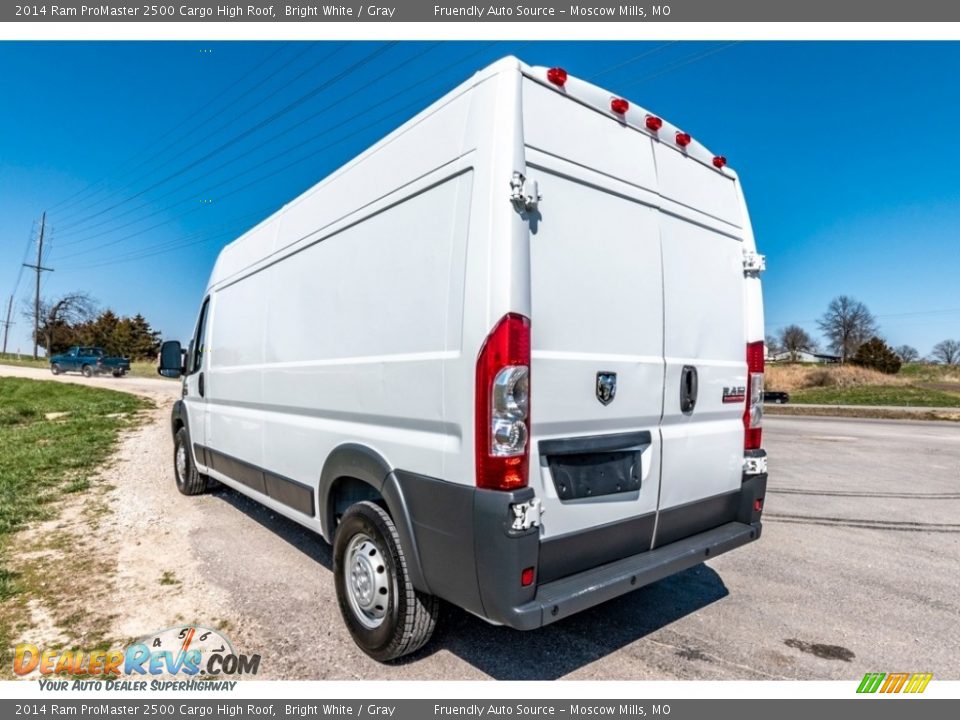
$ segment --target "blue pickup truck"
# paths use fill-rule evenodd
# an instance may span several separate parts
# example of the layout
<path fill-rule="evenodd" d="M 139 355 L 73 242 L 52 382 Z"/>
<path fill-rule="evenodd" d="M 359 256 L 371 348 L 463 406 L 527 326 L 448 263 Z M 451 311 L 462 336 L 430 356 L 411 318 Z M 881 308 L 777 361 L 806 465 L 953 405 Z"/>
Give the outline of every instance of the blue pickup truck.
<path fill-rule="evenodd" d="M 80 372 L 87 377 L 109 373 L 116 377 L 123 377 L 131 367 L 128 359 L 117 357 L 109 357 L 103 349 L 98 347 L 91 347 L 73 346 L 66 353 L 52 356 L 50 360 L 51 372 L 55 375 L 70 371 Z"/>

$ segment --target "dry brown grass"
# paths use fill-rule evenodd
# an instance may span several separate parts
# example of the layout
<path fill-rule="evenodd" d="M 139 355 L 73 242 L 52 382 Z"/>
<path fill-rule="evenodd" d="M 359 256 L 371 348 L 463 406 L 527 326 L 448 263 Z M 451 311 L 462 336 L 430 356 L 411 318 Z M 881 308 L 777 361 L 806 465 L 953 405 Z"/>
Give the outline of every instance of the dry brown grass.
<path fill-rule="evenodd" d="M 837 387 L 842 388 L 866 385 L 883 385 L 887 386 L 910 385 L 914 379 L 897 375 L 889 375 L 870 369 L 848 365 L 841 366 L 835 365 L 767 364 L 765 371 L 765 389 L 791 392 L 804 389 L 822 387 Z"/>

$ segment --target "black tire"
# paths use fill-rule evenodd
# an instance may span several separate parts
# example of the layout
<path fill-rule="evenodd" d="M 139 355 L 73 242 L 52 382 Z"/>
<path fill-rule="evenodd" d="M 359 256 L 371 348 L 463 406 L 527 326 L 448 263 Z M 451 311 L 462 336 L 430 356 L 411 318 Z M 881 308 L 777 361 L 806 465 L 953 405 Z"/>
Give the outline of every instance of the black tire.
<path fill-rule="evenodd" d="M 416 651 L 428 642 L 435 628 L 440 602 L 435 596 L 417 591 L 410 581 L 405 555 L 394 523 L 385 510 L 372 502 L 364 501 L 355 504 L 348 509 L 337 528 L 334 540 L 334 561 L 333 570 L 339 607 L 344 620 L 355 642 L 368 655 L 379 662 L 386 662 Z M 390 588 L 384 614 L 378 626 L 372 627 L 365 623 L 351 603 L 346 577 L 348 571 L 346 554 L 353 541 L 364 537 L 369 538 L 382 554 L 382 567 L 373 568 L 389 574 L 386 583 Z"/>
<path fill-rule="evenodd" d="M 59 364 L 54 363 L 51 367 L 51 371 L 54 376 L 61 374 L 62 370 Z"/>
<path fill-rule="evenodd" d="M 175 435 L 174 444 L 174 474 L 177 488 L 182 494 L 191 496 L 201 494 L 207 491 L 209 487 L 209 477 L 199 472 L 194 463 L 191 452 L 189 434 L 186 427 L 181 427 Z M 182 450 L 183 457 L 181 462 L 180 454 Z"/>
<path fill-rule="evenodd" d="M 83 365 L 81 371 L 83 376 L 89 378 L 93 376 L 93 369 L 88 365 Z"/>
<path fill-rule="evenodd" d="M 112 372 L 113 377 L 117 378 L 121 378 L 125 375 L 125 371 L 121 370 L 116 370 Z"/>

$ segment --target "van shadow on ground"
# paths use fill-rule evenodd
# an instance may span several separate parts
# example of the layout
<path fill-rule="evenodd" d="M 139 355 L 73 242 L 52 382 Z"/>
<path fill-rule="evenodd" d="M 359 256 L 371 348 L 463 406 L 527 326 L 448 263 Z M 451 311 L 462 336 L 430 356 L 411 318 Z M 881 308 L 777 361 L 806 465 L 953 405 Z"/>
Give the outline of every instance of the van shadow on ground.
<path fill-rule="evenodd" d="M 394 666 L 415 662 L 444 649 L 493 678 L 500 680 L 551 680 L 563 677 L 727 596 L 729 592 L 718 574 L 706 565 L 701 564 L 651 585 L 536 631 L 522 632 L 492 625 L 448 603 L 443 603 L 437 629 L 431 641 L 421 651 L 395 662 Z M 216 496 L 240 511 L 328 570 L 332 570 L 332 548 L 318 535 L 229 489 L 216 491 Z"/>
<path fill-rule="evenodd" d="M 324 541 L 320 535 L 277 513 L 230 488 L 219 486 L 213 495 L 243 513 L 305 555 L 311 558 L 329 571 L 332 571 L 333 564 L 332 547 Z"/>
<path fill-rule="evenodd" d="M 728 591 L 719 575 L 706 565 L 701 564 L 671 577 L 538 630 L 526 632 L 493 626 L 449 604 L 444 604 L 440 621 L 433 639 L 421 652 L 410 657 L 409 661 L 416 661 L 417 657 L 445 649 L 497 680 L 554 680 L 565 676 L 618 650 L 728 595 Z M 614 669 L 610 679 L 631 679 L 626 668 L 621 676 Z"/>

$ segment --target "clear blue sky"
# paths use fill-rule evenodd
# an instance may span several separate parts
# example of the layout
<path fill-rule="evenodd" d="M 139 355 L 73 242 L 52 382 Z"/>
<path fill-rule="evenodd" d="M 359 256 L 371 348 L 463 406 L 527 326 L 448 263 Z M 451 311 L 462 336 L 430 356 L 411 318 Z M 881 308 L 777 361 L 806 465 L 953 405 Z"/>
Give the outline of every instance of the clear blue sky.
<path fill-rule="evenodd" d="M 960 43 L 575 42 L 421 43 L 9 43 L 0 46 L 0 313 L 17 279 L 31 229 L 46 208 L 50 229 L 43 294 L 53 296 L 79 288 L 122 315 L 140 312 L 168 338 L 187 338 L 215 255 L 227 241 L 309 187 L 488 62 L 511 53 L 532 64 L 557 65 L 619 93 L 684 127 L 714 151 L 725 155 L 743 180 L 760 248 L 768 256 L 765 290 L 768 333 L 794 321 L 816 334 L 815 321 L 832 297 L 845 292 L 867 303 L 891 344 L 912 344 L 924 355 L 942 338 L 960 338 L 960 82 Z M 28 322 L 21 315 L 22 302 L 33 290 L 29 271 L 19 282 L 10 348 L 30 350 Z"/>

